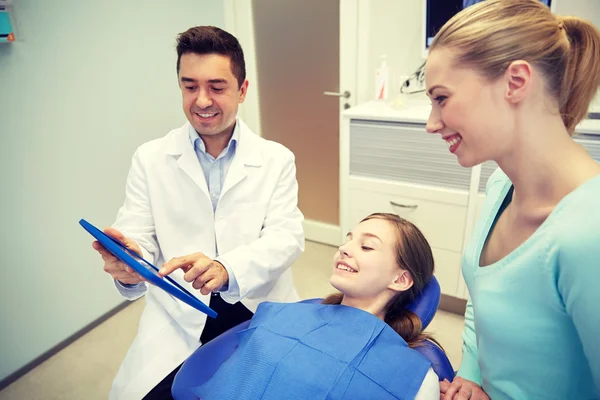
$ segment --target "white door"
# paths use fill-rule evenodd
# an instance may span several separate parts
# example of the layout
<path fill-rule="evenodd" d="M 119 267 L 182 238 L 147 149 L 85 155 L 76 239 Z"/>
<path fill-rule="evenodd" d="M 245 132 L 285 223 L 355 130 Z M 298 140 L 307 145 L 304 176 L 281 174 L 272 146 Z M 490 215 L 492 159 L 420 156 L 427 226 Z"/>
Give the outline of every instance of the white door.
<path fill-rule="evenodd" d="M 239 39 L 244 50 L 250 87 L 241 115 L 253 130 L 267 138 L 282 143 L 295 153 L 299 188 L 299 205 L 307 220 L 305 227 L 308 238 L 325 242 L 337 242 L 339 237 L 339 145 L 340 113 L 346 108 L 356 105 L 357 87 L 360 7 L 365 8 L 361 0 L 227 0 L 226 5 L 226 28 Z"/>

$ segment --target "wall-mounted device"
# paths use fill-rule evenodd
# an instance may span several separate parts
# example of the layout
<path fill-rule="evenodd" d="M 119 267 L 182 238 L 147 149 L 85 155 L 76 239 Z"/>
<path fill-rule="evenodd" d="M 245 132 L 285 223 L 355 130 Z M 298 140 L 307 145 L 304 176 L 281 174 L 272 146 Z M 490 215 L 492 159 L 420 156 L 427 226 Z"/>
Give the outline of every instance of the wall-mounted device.
<path fill-rule="evenodd" d="M 456 14 L 467 7 L 485 0 L 422 0 L 422 57 L 427 59 L 429 48 L 436 34 L 445 23 Z M 554 12 L 557 0 L 539 0 L 543 3 L 550 7 L 551 11 Z"/>
<path fill-rule="evenodd" d="M 11 16 L 11 12 L 12 0 L 0 0 L 0 43 L 14 42 L 15 38 Z"/>

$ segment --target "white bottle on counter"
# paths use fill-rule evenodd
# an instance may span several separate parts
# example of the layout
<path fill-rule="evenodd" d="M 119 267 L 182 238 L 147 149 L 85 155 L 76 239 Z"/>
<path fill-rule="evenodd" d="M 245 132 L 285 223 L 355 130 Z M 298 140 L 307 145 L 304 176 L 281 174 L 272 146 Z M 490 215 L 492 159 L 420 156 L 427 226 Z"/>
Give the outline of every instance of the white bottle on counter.
<path fill-rule="evenodd" d="M 387 59 L 386 55 L 381 55 L 381 63 L 380 67 L 376 71 L 376 89 L 375 98 L 378 100 L 387 100 L 389 96 L 389 88 L 390 70 L 387 64 Z"/>

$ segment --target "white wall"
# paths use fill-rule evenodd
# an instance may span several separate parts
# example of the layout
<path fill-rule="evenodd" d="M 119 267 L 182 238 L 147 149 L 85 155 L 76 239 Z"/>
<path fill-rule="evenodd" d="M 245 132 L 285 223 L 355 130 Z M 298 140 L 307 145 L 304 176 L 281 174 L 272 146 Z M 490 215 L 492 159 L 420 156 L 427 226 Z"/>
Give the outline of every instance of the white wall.
<path fill-rule="evenodd" d="M 367 32 L 366 48 L 361 50 L 359 56 L 360 62 L 366 63 L 366 70 L 358 80 L 359 103 L 375 99 L 375 72 L 381 62 L 381 55 L 386 54 L 391 74 L 390 100 L 399 93 L 400 83 L 400 77 L 412 74 L 423 62 L 421 41 L 422 13 L 422 5 L 421 0 L 370 0 L 367 7 L 363 7 L 359 16 L 362 32 Z"/>
<path fill-rule="evenodd" d="M 176 76 L 175 36 L 192 26 L 207 24 L 223 26 L 225 19 L 222 3 L 209 0 L 144 1 L 140 0 L 56 0 L 52 1 L 18 0 L 15 5 L 17 43 L 0 45 L 0 247 L 2 275 L 0 282 L 0 381 L 123 301 L 113 289 L 111 280 L 102 270 L 101 258 L 91 248 L 91 238 L 77 223 L 81 217 L 102 227 L 112 224 L 124 197 L 124 184 L 133 151 L 141 143 L 163 135 L 184 122 Z"/>
<path fill-rule="evenodd" d="M 260 116 L 258 81 L 256 67 L 256 57 L 253 20 L 252 0 L 246 0 L 242 1 L 236 0 L 223 0 L 225 12 L 225 29 L 237 38 L 243 48 L 246 67 L 246 77 L 249 81 L 249 85 L 245 100 L 238 108 L 238 114 L 255 134 L 262 135 Z"/>
<path fill-rule="evenodd" d="M 556 14 L 570 16 L 578 16 L 587 19 L 600 29 L 600 2 L 597 0 L 552 0 L 557 2 L 554 10 Z"/>

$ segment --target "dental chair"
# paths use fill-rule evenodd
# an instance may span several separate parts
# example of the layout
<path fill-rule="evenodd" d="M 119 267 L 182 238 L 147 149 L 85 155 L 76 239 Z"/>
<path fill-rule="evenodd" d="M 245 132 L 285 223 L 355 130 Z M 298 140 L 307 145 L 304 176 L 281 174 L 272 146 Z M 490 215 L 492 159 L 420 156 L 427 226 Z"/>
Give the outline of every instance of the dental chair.
<path fill-rule="evenodd" d="M 236 333 L 247 328 L 251 321 L 247 321 L 232 328 L 206 344 L 200 347 L 185 361 L 175 377 L 172 389 L 174 399 L 196 399 L 196 397 L 190 394 L 189 387 L 198 387 L 212 377 L 222 363 L 226 361 L 237 348 L 238 344 Z M 433 277 L 419 297 L 406 307 L 420 318 L 424 329 L 429 325 L 435 314 L 439 304 L 441 293 L 438 281 Z M 454 369 L 444 352 L 432 342 L 426 341 L 420 346 L 414 348 L 432 363 L 432 367 L 441 381 L 445 379 L 452 381 L 454 377 Z M 301 302 L 310 303 L 320 303 L 323 299 L 309 299 Z"/>

